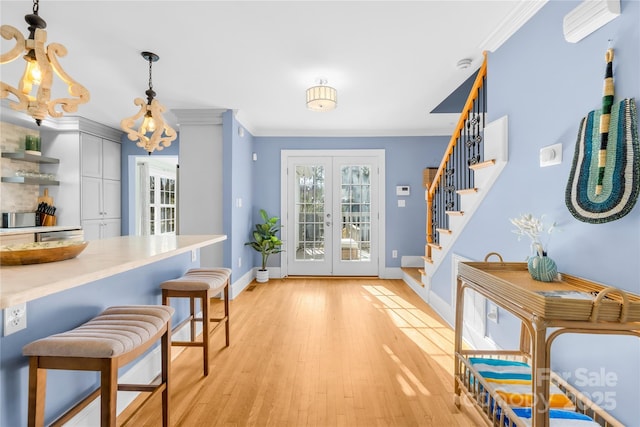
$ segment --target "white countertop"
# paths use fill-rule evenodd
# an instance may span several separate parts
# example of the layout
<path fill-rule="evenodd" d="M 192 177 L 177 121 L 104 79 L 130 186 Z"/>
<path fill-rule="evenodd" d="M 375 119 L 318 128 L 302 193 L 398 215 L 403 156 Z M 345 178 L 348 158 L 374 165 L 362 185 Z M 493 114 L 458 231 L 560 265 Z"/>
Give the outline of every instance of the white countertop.
<path fill-rule="evenodd" d="M 42 233 L 46 232 L 59 231 L 76 230 L 81 229 L 81 226 L 38 226 L 36 227 L 29 227 L 7 228 L 0 228 L 0 235 L 14 235 L 23 234 Z"/>
<path fill-rule="evenodd" d="M 76 257 L 68 260 L 39 264 L 16 266 L 0 266 L 0 309 L 26 302 L 98 280 L 186 252 L 223 241 L 228 237 L 224 235 L 181 235 L 179 236 L 126 236 L 90 241 L 86 249 Z M 37 227 L 41 228 L 56 228 L 54 227 Z"/>

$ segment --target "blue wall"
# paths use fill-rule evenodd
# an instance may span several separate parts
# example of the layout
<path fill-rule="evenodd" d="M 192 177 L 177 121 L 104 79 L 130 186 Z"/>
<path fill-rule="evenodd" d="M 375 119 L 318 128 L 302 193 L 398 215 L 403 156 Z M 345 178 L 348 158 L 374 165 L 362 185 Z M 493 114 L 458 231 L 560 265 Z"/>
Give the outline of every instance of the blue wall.
<path fill-rule="evenodd" d="M 238 130 L 243 126 L 236 120 L 232 110 L 228 110 L 223 116 L 223 163 L 225 167 L 223 173 L 223 198 L 225 202 L 223 216 L 223 228 L 229 239 L 225 240 L 224 262 L 225 266 L 233 269 L 232 282 L 240 278 L 255 266 L 254 259 L 255 251 L 243 244 L 250 239 L 250 231 L 253 227 L 254 220 L 252 216 L 253 210 L 253 167 L 252 157 L 254 138 L 249 132 L 243 129 L 243 137 Z M 239 267 L 238 263 L 239 259 L 243 260 Z M 237 205 L 239 200 L 242 206 Z"/>
<path fill-rule="evenodd" d="M 631 97 L 640 100 L 640 1 L 622 1 L 622 15 L 601 29 L 576 44 L 565 42 L 562 32 L 562 18 L 580 3 L 576 1 L 551 1 L 517 33 L 495 52 L 488 56 L 489 111 L 491 120 L 509 115 L 509 162 L 499 179 L 465 229 L 452 251 L 469 258 L 481 261 L 488 252 L 497 251 L 508 261 L 523 261 L 529 253 L 528 242 L 517 240 L 508 219 L 529 212 L 539 216 L 543 214 L 559 223 L 563 232 L 552 235 L 549 251 L 561 271 L 640 294 L 640 208 L 638 204 L 625 218 L 605 224 L 587 224 L 574 219 L 565 206 L 564 197 L 580 120 L 592 109 L 600 108 L 605 65 L 604 56 L 610 39 L 615 50 L 614 71 L 616 98 Z M 640 427 L 640 340 L 636 338 L 566 335 L 554 342 L 552 354 L 552 368 L 567 375 L 569 380 L 629 426 Z M 488 335 L 502 347 L 516 346 L 519 323 L 501 311 L 499 325 L 489 324 Z M 538 164 L 539 148 L 561 142 L 563 149 L 562 165 L 542 168 Z M 434 278 L 433 289 L 443 300 L 450 302 L 450 262 L 445 261 Z M 585 384 L 584 373 L 603 378 L 602 371 L 616 375 L 612 385 Z"/>
<path fill-rule="evenodd" d="M 254 212 L 253 221 L 259 220 L 258 209 L 263 208 L 272 215 L 278 215 L 280 211 L 280 172 L 281 150 L 336 150 L 359 149 L 385 149 L 386 198 L 385 202 L 386 214 L 386 248 L 380 248 L 386 251 L 386 267 L 400 267 L 401 256 L 424 256 L 426 210 L 426 206 L 422 184 L 422 172 L 425 167 L 438 167 L 450 138 L 446 137 L 296 137 L 255 137 L 255 150 L 259 159 L 253 163 Z M 406 208 L 398 208 L 395 192 L 396 185 L 411 185 L 411 196 L 403 197 L 406 201 Z M 279 256 L 272 256 L 269 260 L 269 265 L 277 265 Z M 398 250 L 398 259 L 391 258 L 392 249 Z M 256 255 L 253 262 L 259 266 L 259 261 Z"/>

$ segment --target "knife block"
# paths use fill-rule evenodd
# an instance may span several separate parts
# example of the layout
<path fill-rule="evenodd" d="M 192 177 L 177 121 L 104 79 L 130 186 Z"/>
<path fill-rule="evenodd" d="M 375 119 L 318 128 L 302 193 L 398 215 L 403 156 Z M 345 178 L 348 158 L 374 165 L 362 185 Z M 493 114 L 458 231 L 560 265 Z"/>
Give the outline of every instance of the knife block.
<path fill-rule="evenodd" d="M 40 214 L 41 216 L 41 225 L 44 226 L 55 226 L 56 224 L 56 215 Z"/>

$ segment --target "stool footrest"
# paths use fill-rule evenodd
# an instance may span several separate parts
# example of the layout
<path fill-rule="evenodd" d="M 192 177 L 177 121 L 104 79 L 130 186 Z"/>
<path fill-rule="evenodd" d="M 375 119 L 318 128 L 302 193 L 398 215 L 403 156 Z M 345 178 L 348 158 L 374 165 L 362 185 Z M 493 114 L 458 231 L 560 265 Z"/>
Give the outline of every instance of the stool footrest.
<path fill-rule="evenodd" d="M 165 388 L 165 384 L 118 384 L 118 390 L 121 391 L 146 392 L 154 392 L 161 391 Z"/>
<path fill-rule="evenodd" d="M 65 424 L 79 413 L 85 408 L 93 401 L 100 396 L 101 392 L 100 388 L 97 388 L 65 413 L 52 422 L 51 427 L 57 427 L 62 426 Z"/>
<path fill-rule="evenodd" d="M 172 341 L 171 345 L 173 346 L 192 347 L 202 347 L 203 343 L 200 341 L 194 341 L 196 342 L 190 341 Z"/>

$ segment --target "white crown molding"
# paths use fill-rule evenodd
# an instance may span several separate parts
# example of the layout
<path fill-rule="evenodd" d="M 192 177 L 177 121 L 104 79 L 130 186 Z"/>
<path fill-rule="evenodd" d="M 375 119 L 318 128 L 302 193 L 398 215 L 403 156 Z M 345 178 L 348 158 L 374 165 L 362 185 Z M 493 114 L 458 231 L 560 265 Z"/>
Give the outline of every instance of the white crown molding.
<path fill-rule="evenodd" d="M 81 131 L 83 132 L 97 135 L 117 141 L 120 141 L 123 134 L 121 130 L 110 127 L 80 116 L 64 116 L 57 118 L 48 117 L 43 120 L 41 126 L 37 126 L 33 118 L 24 112 L 15 110 L 9 107 L 9 101 L 3 100 L 1 107 L 1 112 L 0 117 L 1 121 L 21 126 L 26 128 L 40 131 L 73 132 Z"/>
<path fill-rule="evenodd" d="M 482 51 L 494 52 L 544 6 L 549 0 L 523 0 L 518 2 L 518 6 L 511 12 L 479 46 Z"/>
<path fill-rule="evenodd" d="M 175 116 L 177 120 L 178 126 L 185 125 L 222 125 L 222 114 L 228 110 L 226 109 L 212 109 L 172 109 L 171 111 Z"/>
<path fill-rule="evenodd" d="M 320 138 L 327 137 L 412 137 L 435 136 L 445 136 L 450 137 L 456 126 L 452 126 L 449 128 L 440 127 L 417 129 L 391 129 L 369 130 L 334 130 L 304 129 L 300 130 L 284 129 L 280 129 L 256 130 L 251 132 L 253 136 L 258 137 L 316 137 Z"/>

